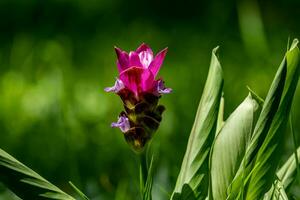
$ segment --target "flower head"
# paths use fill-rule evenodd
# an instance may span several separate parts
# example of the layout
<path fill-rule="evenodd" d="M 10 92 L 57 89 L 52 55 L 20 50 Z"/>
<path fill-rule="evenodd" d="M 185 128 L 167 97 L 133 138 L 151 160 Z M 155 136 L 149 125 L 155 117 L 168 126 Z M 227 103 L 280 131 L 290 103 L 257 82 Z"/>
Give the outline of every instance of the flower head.
<path fill-rule="evenodd" d="M 156 77 L 162 65 L 167 51 L 167 47 L 154 56 L 153 52 L 149 46 L 145 44 L 141 44 L 135 51 L 126 52 L 117 47 L 115 49 L 117 56 L 117 67 L 119 72 L 119 76 L 116 81 L 114 86 L 105 88 L 105 92 L 113 92 L 118 94 L 121 98 L 124 104 L 125 112 L 122 112 L 117 122 L 112 123 L 112 127 L 119 127 L 124 134 L 126 140 L 133 148 L 133 149 L 138 151 L 142 150 L 146 143 L 150 140 L 157 129 L 161 120 L 161 116 L 164 109 L 163 105 L 158 105 L 158 101 L 162 94 L 166 94 L 171 92 L 172 88 L 166 88 L 162 79 L 155 80 Z"/>

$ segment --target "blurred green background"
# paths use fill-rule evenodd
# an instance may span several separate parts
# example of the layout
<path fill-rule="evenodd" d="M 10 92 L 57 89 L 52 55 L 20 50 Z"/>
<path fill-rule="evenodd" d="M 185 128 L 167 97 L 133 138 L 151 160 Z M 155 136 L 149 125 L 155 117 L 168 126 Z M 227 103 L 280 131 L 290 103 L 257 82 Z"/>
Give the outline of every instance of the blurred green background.
<path fill-rule="evenodd" d="M 116 199 L 127 200 L 138 199 L 138 161 L 135 155 L 126 144 L 120 131 L 110 128 L 110 122 L 115 121 L 122 108 L 121 100 L 115 95 L 103 92 L 104 87 L 113 85 L 117 75 L 116 58 L 113 46 L 118 46 L 125 50 L 133 50 L 145 41 L 157 52 L 168 45 L 169 50 L 160 75 L 174 92 L 163 97 L 161 101 L 167 108 L 161 126 L 154 139 L 153 144 L 157 165 L 153 195 L 155 200 L 167 199 L 174 186 L 185 150 L 188 138 L 208 70 L 212 48 L 221 45 L 219 56 L 224 70 L 225 85 L 224 89 L 226 117 L 238 105 L 247 94 L 247 84 L 264 98 L 287 47 L 288 38 L 300 37 L 300 0 L 232 1 L 213 0 L 209 1 L 177 0 L 170 1 L 152 0 L 54 0 L 50 1 L 28 0 L 0 0 L 0 147 L 8 152 L 66 191 L 72 191 L 67 182 L 71 180 L 91 198 L 96 200 Z M 300 124 L 296 123 L 300 117 L 300 92 L 298 88 L 293 109 L 295 132 L 299 134 Z M 292 151 L 291 133 L 287 131 L 286 151 L 282 154 L 285 159 Z M 14 199 L 10 192 L 0 185 L 0 199 Z"/>

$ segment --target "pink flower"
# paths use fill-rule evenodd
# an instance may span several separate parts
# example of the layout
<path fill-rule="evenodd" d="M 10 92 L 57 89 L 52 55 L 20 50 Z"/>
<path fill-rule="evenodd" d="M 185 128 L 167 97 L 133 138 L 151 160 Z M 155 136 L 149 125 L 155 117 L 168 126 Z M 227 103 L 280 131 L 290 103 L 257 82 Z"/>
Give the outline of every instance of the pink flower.
<path fill-rule="evenodd" d="M 151 49 L 147 44 L 143 44 L 134 51 L 130 51 L 128 55 L 128 53 L 116 47 L 115 46 L 115 50 L 117 55 L 117 65 L 119 73 L 119 80 L 118 78 L 114 87 L 104 89 L 107 91 L 110 91 L 118 93 L 121 89 L 125 88 L 129 90 L 134 93 L 136 98 L 138 99 L 141 93 L 147 92 L 160 95 L 161 94 L 170 93 L 172 89 L 163 87 L 163 80 L 155 80 L 155 76 L 156 77 L 163 63 L 165 56 L 167 52 L 167 47 L 161 51 L 154 57 Z"/>
<path fill-rule="evenodd" d="M 122 98 L 124 109 L 119 116 L 118 121 L 111 124 L 112 127 L 119 128 L 124 134 L 125 140 L 133 149 L 135 151 L 139 152 L 143 150 L 147 142 L 149 142 L 158 128 L 162 119 L 162 113 L 166 110 L 164 106 L 159 104 L 159 100 L 162 94 L 166 94 L 171 92 L 172 88 L 166 88 L 162 79 L 155 79 L 162 65 L 167 51 L 167 47 L 154 56 L 150 47 L 145 44 L 143 44 L 135 50 L 128 53 L 116 47 L 115 48 L 117 56 L 117 65 L 119 73 L 119 77 L 117 78 L 114 86 L 105 88 L 105 92 L 113 92 L 118 94 Z"/>

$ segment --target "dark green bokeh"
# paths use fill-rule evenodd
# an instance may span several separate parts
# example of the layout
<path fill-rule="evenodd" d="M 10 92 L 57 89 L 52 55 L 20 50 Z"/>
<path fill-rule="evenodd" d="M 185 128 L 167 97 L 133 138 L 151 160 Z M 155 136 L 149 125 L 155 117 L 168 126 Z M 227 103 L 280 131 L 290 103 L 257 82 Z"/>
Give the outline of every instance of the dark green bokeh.
<path fill-rule="evenodd" d="M 188 0 L 163 1 L 157 0 L 150 1 L 100 0 L 63 0 L 43 1 L 33 0 L 21 1 L 1 0 L 0 6 L 0 147 L 7 151 L 51 181 L 67 191 L 71 190 L 67 182 L 71 180 L 93 199 L 138 199 L 138 175 L 137 158 L 127 145 L 120 131 L 110 128 L 110 122 L 115 121 L 122 108 L 121 100 L 115 95 L 105 93 L 102 88 L 112 85 L 117 75 L 116 58 L 113 47 L 115 44 L 125 50 L 134 49 L 143 42 L 148 43 L 156 52 L 168 45 L 169 50 L 163 67 L 159 75 L 164 78 L 166 85 L 173 88 L 174 92 L 163 97 L 161 101 L 167 109 L 163 116 L 162 124 L 153 141 L 157 165 L 154 189 L 154 199 L 166 199 L 174 186 L 179 170 L 196 110 L 207 74 L 212 48 L 220 44 L 220 58 L 224 71 L 225 84 L 224 89 L 226 117 L 247 94 L 247 85 L 264 97 L 284 54 L 288 38 L 300 37 L 299 32 L 300 2 L 296 0 L 285 0 L 257 2 L 253 1 L 227 1 L 215 0 L 203 2 Z M 295 121 L 300 118 L 300 92 L 298 88 L 294 102 L 293 113 Z M 287 132 L 287 142 L 285 156 L 292 152 L 291 134 Z M 12 199 L 5 189 L 1 187 L 2 198 Z M 299 134 L 300 124 L 295 122 L 295 132 Z"/>

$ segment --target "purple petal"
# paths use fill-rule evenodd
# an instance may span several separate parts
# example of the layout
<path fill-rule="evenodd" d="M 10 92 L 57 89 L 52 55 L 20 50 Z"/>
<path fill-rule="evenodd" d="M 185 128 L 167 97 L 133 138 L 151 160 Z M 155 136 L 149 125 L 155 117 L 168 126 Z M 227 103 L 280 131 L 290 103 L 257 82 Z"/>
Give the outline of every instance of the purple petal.
<path fill-rule="evenodd" d="M 130 128 L 130 124 L 129 119 L 125 116 L 121 116 L 119 117 L 117 122 L 113 122 L 111 125 L 111 127 L 116 128 L 116 127 L 120 128 L 123 133 L 127 132 Z"/>
<path fill-rule="evenodd" d="M 120 79 L 117 79 L 114 86 L 112 87 L 108 87 L 104 89 L 106 92 L 112 92 L 117 93 L 125 87 L 123 83 Z"/>
<path fill-rule="evenodd" d="M 157 92 L 160 94 L 167 94 L 172 92 L 172 89 L 170 88 L 166 88 L 163 81 L 162 80 L 158 80 L 157 83 Z"/>
<path fill-rule="evenodd" d="M 132 51 L 129 53 L 129 63 L 130 67 L 143 67 L 143 65 L 141 64 L 139 56 L 136 52 Z"/>
<path fill-rule="evenodd" d="M 162 64 L 163 64 L 164 59 L 167 52 L 168 48 L 166 48 L 164 49 L 157 54 L 154 59 L 151 63 L 149 67 L 149 68 L 152 72 L 154 76 L 155 77 L 158 73 L 160 69 Z"/>
<path fill-rule="evenodd" d="M 115 46 L 115 50 L 117 55 L 118 61 L 117 59 L 117 64 L 119 72 L 120 73 L 125 70 L 129 67 L 129 56 L 127 52 L 121 50 L 120 48 L 116 47 Z"/>

